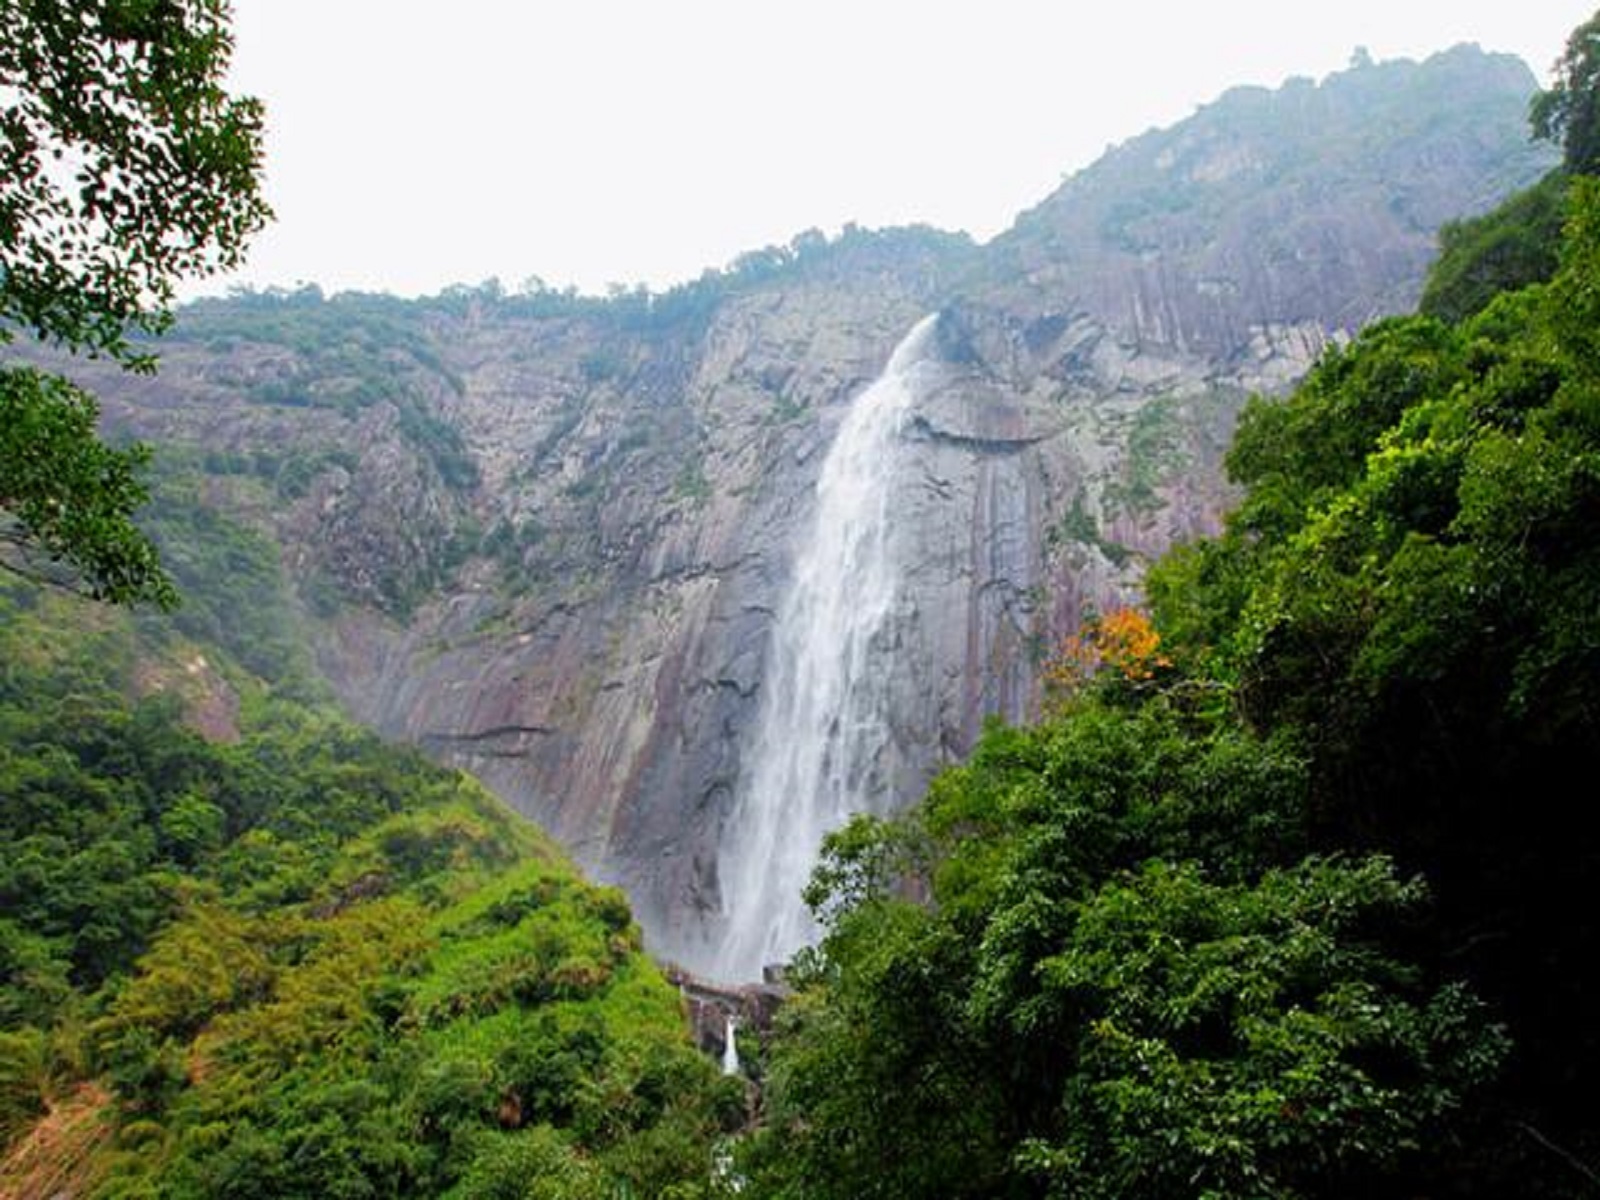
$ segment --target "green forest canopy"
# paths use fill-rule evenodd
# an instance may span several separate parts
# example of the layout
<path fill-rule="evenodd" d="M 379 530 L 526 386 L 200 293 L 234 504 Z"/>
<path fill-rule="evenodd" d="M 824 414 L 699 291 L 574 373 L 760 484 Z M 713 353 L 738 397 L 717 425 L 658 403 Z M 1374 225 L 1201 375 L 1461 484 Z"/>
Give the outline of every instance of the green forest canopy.
<path fill-rule="evenodd" d="M 894 821 L 860 819 L 830 840 L 809 896 L 827 922 L 827 939 L 795 969 L 798 990 L 768 1064 L 769 1125 L 744 1151 L 755 1194 L 784 1197 L 1589 1196 L 1600 1180 L 1600 1139 L 1590 1088 L 1600 1066 L 1593 985 L 1600 845 L 1574 782 L 1595 778 L 1600 737 L 1600 181 L 1561 180 L 1566 224 L 1552 277 L 1529 285 L 1520 267 L 1455 325 L 1427 315 L 1384 320 L 1326 356 L 1288 400 L 1250 403 L 1228 461 L 1244 498 L 1219 536 L 1172 553 L 1148 580 L 1157 638 L 1121 640 L 1104 669 L 1031 729 L 990 728 L 967 763 L 940 776 L 922 805 Z M 1501 225 L 1544 209 L 1516 200 Z"/>
<path fill-rule="evenodd" d="M 246 243 L 271 216 L 261 193 L 263 113 L 258 100 L 230 95 L 224 85 L 233 46 L 227 0 L 88 0 L 72 4 L 0 1 L 0 348 L 20 333 L 72 351 L 106 356 L 134 370 L 151 371 L 155 361 L 131 342 L 130 332 L 157 333 L 169 326 L 176 282 L 238 265 Z M 171 606 L 177 598 L 151 544 L 131 519 L 146 497 L 139 475 L 149 456 L 142 447 L 112 448 L 98 440 L 95 400 L 63 378 L 0 360 L 0 570 L 82 591 L 99 599 Z"/>
<path fill-rule="evenodd" d="M 136 633 L 132 617 L 16 585 L 0 592 L 0 914 L 0 1145 L 18 1141 L 47 1110 L 83 1116 L 94 1137 L 58 1140 L 0 1166 L 0 1194 L 17 1194 L 49 1177 L 75 1194 L 101 1197 L 300 1196 L 703 1195 L 715 1140 L 744 1119 L 744 1094 L 690 1043 L 676 991 L 646 957 L 623 895 L 585 883 L 555 847 L 462 774 L 441 770 L 289 695 L 298 689 L 289 675 L 273 690 L 178 633 Z M 190 680 L 218 672 L 209 688 L 238 691 L 237 737 L 206 741 L 189 728 Z"/>

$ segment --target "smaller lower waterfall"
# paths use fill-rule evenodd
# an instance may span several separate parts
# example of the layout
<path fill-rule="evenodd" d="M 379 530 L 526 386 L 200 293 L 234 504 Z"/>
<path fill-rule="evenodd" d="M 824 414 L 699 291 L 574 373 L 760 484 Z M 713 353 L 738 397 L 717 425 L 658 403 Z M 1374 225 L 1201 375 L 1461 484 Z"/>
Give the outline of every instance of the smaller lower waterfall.
<path fill-rule="evenodd" d="M 730 1013 L 725 1020 L 725 1041 L 722 1059 L 722 1071 L 724 1075 L 736 1075 L 740 1073 L 741 1066 L 737 1046 L 736 1035 L 737 1025 L 734 1017 Z"/>
<path fill-rule="evenodd" d="M 854 399 L 822 464 L 811 526 L 795 557 L 792 582 L 777 609 L 755 731 L 722 844 L 718 867 L 724 925 L 716 970 L 726 980 L 758 980 L 765 965 L 786 960 L 817 934 L 802 896 L 824 836 L 856 813 L 882 810 L 895 763 L 890 727 L 890 669 L 896 648 L 895 619 L 903 588 L 892 504 L 905 420 L 931 358 L 937 314 L 923 318 L 897 346 L 882 374 Z"/>

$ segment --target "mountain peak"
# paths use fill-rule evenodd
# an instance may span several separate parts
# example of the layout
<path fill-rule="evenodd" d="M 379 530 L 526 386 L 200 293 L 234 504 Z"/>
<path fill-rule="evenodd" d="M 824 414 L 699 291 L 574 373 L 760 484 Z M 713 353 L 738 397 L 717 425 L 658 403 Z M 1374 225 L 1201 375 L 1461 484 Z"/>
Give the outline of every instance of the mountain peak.
<path fill-rule="evenodd" d="M 1189 347 L 1223 352 L 1266 315 L 1351 331 L 1377 313 L 1408 309 L 1434 246 L 1434 232 L 1444 221 L 1480 213 L 1555 165 L 1554 152 L 1529 138 L 1526 113 L 1537 84 L 1532 71 L 1517 57 L 1462 44 L 1419 61 L 1355 56 L 1351 66 L 1317 81 L 1296 77 L 1275 88 L 1243 86 L 1230 89 L 1183 121 L 1125 141 L 1067 180 L 991 244 L 990 279 L 1009 294 L 1019 288 L 1056 295 L 1126 330 L 1130 319 L 1118 303 L 1141 288 L 1129 286 L 1129 276 L 1156 273 L 1179 316 L 1168 332 Z M 1251 298 L 1243 308 L 1229 306 L 1234 295 Z"/>

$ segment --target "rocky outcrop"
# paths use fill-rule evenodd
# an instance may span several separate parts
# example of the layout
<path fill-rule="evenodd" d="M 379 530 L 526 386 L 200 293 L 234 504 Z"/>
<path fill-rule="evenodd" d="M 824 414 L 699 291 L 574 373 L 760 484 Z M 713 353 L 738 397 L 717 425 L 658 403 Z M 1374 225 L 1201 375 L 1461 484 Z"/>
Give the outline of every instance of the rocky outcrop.
<path fill-rule="evenodd" d="M 702 978 L 670 964 L 665 968 L 668 980 L 679 988 L 688 1024 L 697 1046 L 720 1061 L 725 1053 L 730 1019 L 736 1029 L 746 1031 L 756 1043 L 764 1045 L 770 1035 L 777 1012 L 790 993 L 782 983 L 769 979 L 756 983 L 730 985 Z"/>
<path fill-rule="evenodd" d="M 705 918 L 719 907 L 716 852 L 761 691 L 767 637 L 823 452 L 844 410 L 919 316 L 939 309 L 940 383 L 918 398 L 909 429 L 912 455 L 894 501 L 906 541 L 893 792 L 909 801 L 939 764 L 966 751 L 985 716 L 1028 713 L 1040 656 L 1088 610 L 1134 596 L 1143 564 L 1173 542 L 1213 529 L 1229 498 L 1219 465 L 1236 412 L 1251 391 L 1281 389 L 1368 318 L 1412 304 L 1442 220 L 1480 210 L 1545 167 L 1522 133 L 1532 76 L 1516 61 L 1461 49 L 1421 64 L 1366 66 L 1323 82 L 1230 93 L 1180 126 L 1136 139 L 1069 181 L 987 248 L 925 230 L 804 237 L 667 296 L 596 301 L 548 293 L 509 297 L 487 288 L 416 302 L 306 294 L 209 303 L 186 310 L 154 383 L 83 368 L 115 425 L 194 449 L 213 501 L 273 531 L 300 597 L 320 670 L 358 718 L 469 770 L 556 834 L 593 873 L 627 887 L 654 951 L 696 967 L 706 962 Z"/>
<path fill-rule="evenodd" d="M 1549 166 L 1550 154 L 1528 140 L 1525 111 L 1533 80 L 1521 61 L 1463 46 L 1418 63 L 1361 64 L 1321 82 L 1294 79 L 1280 89 L 1235 88 L 1171 129 L 1153 131 L 1119 146 L 1018 219 L 987 251 L 985 300 L 1008 314 L 1026 315 L 1046 342 L 1053 324 L 1086 316 L 1127 344 L 1203 359 L 1214 371 L 1249 365 L 1287 340 L 1358 328 L 1379 315 L 1411 309 L 1442 223 L 1484 209 Z"/>

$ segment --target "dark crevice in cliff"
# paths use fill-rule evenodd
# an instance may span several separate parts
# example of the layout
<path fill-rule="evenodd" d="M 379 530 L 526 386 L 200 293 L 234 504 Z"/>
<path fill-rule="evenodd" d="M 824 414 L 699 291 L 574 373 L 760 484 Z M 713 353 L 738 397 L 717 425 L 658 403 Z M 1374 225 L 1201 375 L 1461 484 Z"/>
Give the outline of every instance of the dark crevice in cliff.
<path fill-rule="evenodd" d="M 923 415 L 913 415 L 910 424 L 913 436 L 940 444 L 951 446 L 979 455 L 1016 455 L 1048 439 L 1046 434 L 1011 437 L 985 437 L 957 433 L 936 427 Z"/>
<path fill-rule="evenodd" d="M 758 551 L 738 556 L 726 563 L 712 563 L 702 562 L 666 568 L 650 577 L 649 582 L 653 585 L 688 582 L 707 577 L 716 579 L 725 578 L 744 569 L 752 564 L 761 562 L 765 555 Z"/>
<path fill-rule="evenodd" d="M 517 758 L 526 756 L 526 750 L 488 747 L 484 744 L 507 739 L 516 739 L 529 736 L 546 737 L 558 735 L 560 731 L 552 726 L 508 724 L 470 732 L 448 733 L 435 731 L 423 733 L 419 739 L 425 748 L 456 748 L 475 755 L 499 758 Z"/>
<path fill-rule="evenodd" d="M 697 680 L 690 686 L 689 691 L 696 693 L 711 691 L 733 691 L 740 699 L 748 700 L 754 697 L 759 689 L 759 683 L 755 681 L 744 683 L 730 678 L 708 678 Z"/>

